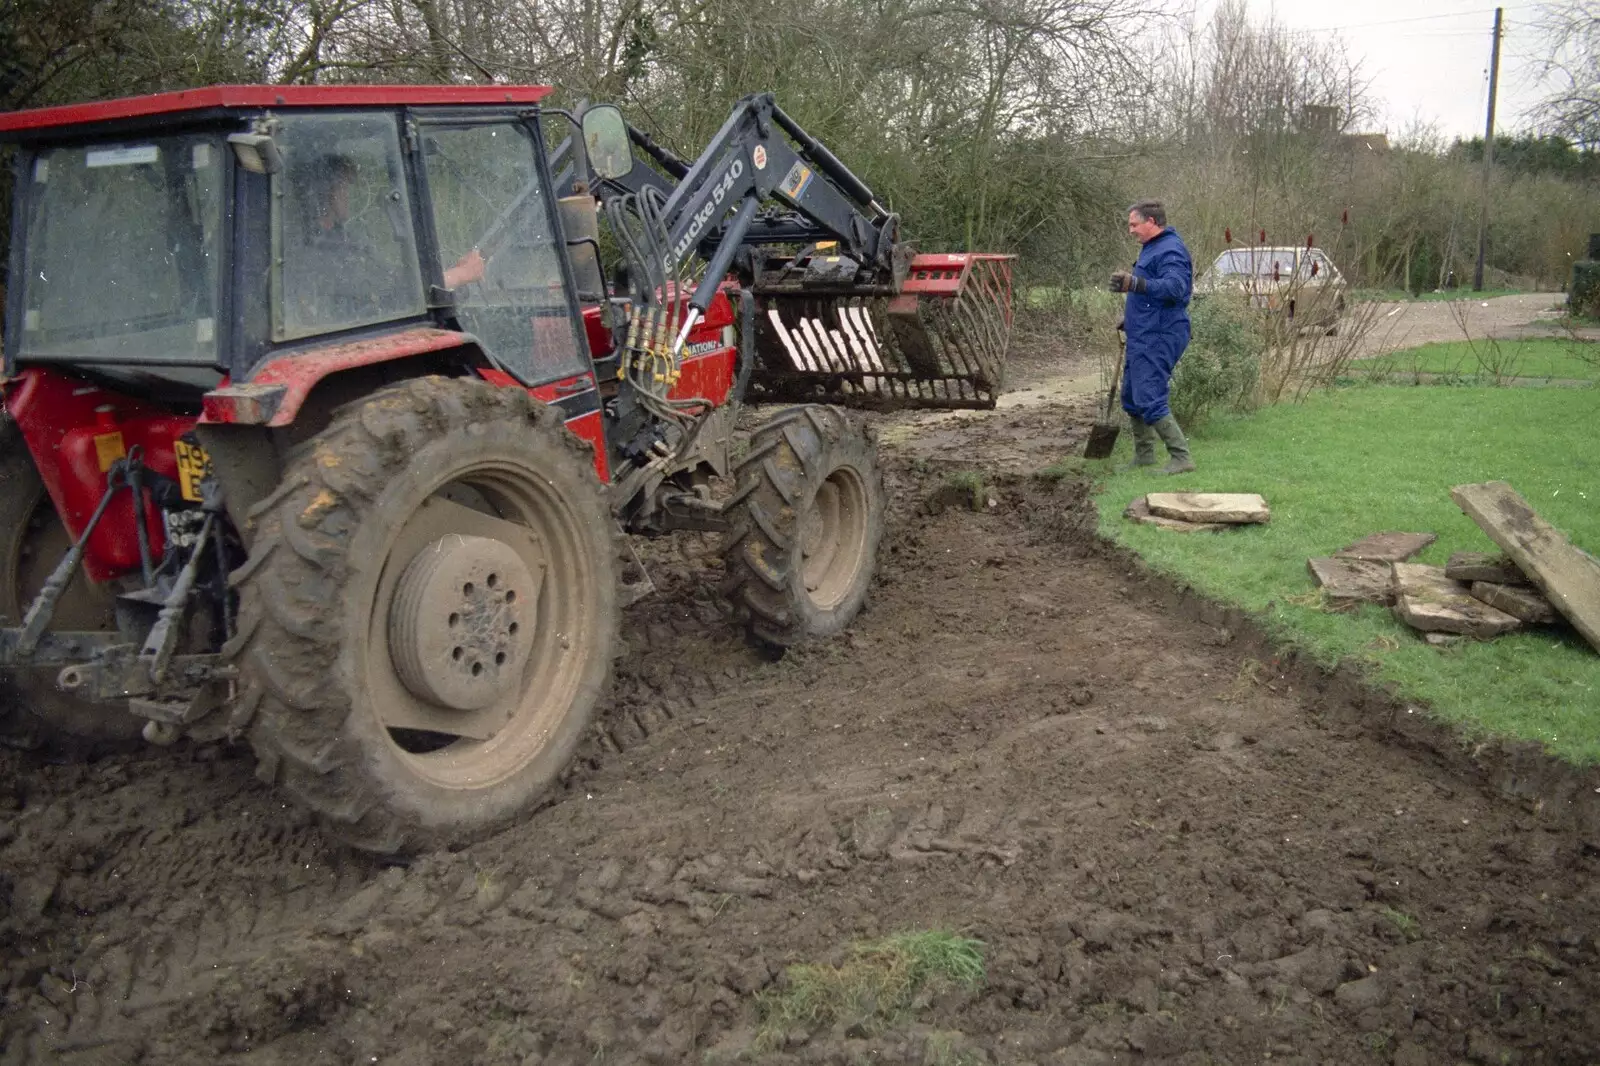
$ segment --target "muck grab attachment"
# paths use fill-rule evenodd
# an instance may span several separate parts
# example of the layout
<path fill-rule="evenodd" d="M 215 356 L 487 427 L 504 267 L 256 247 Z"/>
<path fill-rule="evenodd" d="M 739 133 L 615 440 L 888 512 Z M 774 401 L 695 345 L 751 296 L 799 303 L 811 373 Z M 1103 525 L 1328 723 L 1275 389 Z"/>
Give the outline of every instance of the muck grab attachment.
<path fill-rule="evenodd" d="M 752 382 L 752 394 L 777 401 L 815 400 L 860 408 L 993 408 L 1000 389 L 1011 326 L 1010 256 L 990 254 L 920 254 L 912 262 L 901 292 L 891 295 L 802 296 L 756 292 L 762 307 L 755 344 L 759 360 Z"/>

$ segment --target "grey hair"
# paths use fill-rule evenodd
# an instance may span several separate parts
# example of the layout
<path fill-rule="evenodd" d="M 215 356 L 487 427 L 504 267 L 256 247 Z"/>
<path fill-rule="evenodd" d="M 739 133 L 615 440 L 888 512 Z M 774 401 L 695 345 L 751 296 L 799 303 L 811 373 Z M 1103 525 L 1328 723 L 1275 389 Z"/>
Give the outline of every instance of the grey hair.
<path fill-rule="evenodd" d="M 1129 212 L 1138 214 L 1144 219 L 1163 227 L 1167 226 L 1167 214 L 1163 203 L 1158 200 L 1142 200 L 1130 205 Z"/>

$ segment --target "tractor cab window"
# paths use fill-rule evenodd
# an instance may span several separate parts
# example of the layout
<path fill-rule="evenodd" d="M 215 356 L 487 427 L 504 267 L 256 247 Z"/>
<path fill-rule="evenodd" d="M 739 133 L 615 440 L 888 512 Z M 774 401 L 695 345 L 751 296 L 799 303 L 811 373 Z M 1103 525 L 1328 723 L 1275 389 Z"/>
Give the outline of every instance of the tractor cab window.
<path fill-rule="evenodd" d="M 287 340 L 425 314 L 426 306 L 396 122 L 393 115 L 285 115 L 276 139 L 285 163 L 273 179 L 274 340 Z"/>
<path fill-rule="evenodd" d="M 579 349 L 562 268 L 562 250 L 552 218 L 551 205 L 540 176 L 532 137 L 521 125 L 499 123 L 463 126 L 425 126 L 421 137 L 445 287 L 454 290 L 457 316 L 463 328 L 476 336 L 494 358 L 532 384 L 573 376 L 588 369 L 588 358 Z"/>
<path fill-rule="evenodd" d="M 173 136 L 93 146 L 48 149 L 37 153 L 25 175 L 21 317 L 16 354 L 24 358 L 199 366 L 216 364 L 218 268 L 223 219 L 223 146 L 217 138 Z"/>

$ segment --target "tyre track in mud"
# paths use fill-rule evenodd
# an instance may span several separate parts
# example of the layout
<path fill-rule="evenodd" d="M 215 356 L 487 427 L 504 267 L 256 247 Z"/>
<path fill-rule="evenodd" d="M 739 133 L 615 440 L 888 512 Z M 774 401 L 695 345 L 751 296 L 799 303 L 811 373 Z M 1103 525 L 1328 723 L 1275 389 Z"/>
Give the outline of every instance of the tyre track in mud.
<path fill-rule="evenodd" d="M 917 504 L 940 480 L 893 468 L 894 512 L 872 601 L 846 638 L 769 663 L 744 647 L 715 593 L 721 567 L 712 537 L 687 536 L 646 546 L 657 595 L 629 610 L 612 699 L 562 788 L 527 822 L 473 846 L 391 869 L 341 851 L 251 777 L 248 759 L 214 749 L 178 749 L 66 768 L 0 755 L 12 796 L 0 819 L 6 1002 L 0 1013 L 0 1062 L 444 1062 L 729 1061 L 752 1046 L 757 998 L 790 962 L 837 960 L 846 941 L 912 927 L 953 926 L 985 940 L 990 980 L 981 991 L 939 995 L 915 1021 L 879 1034 L 840 1027 L 788 1034 L 778 1061 L 935 1061 L 934 1044 L 981 1062 L 1316 1062 L 1593 1061 L 1600 1043 L 1596 1024 L 1600 848 L 1555 811 L 1513 801 L 1375 737 L 1343 694 L 1311 690 L 1241 635 L 1169 608 L 1165 592 L 1092 544 L 1082 502 L 1070 489 L 994 478 L 995 510 L 924 515 Z M 977 457 L 1007 453 L 1013 436 L 1068 440 L 1060 412 L 1019 412 L 972 430 Z"/>

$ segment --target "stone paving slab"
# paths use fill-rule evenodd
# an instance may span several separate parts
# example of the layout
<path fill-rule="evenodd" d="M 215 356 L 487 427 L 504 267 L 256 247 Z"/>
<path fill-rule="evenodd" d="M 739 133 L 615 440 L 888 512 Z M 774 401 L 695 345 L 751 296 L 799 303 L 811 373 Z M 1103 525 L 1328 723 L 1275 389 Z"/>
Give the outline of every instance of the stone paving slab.
<path fill-rule="evenodd" d="M 1509 484 L 1499 481 L 1453 487 L 1451 497 L 1517 565 L 1547 597 L 1556 610 L 1566 617 L 1596 650 L 1600 650 L 1600 561 L 1572 544 L 1565 535 L 1541 518 Z"/>
<path fill-rule="evenodd" d="M 1392 605 L 1395 597 L 1390 563 L 1357 558 L 1315 557 L 1307 560 L 1308 568 L 1317 584 L 1322 588 L 1330 605 L 1342 609 L 1352 608 L 1361 603 L 1371 603 L 1383 606 Z"/>
<path fill-rule="evenodd" d="M 1509 557 L 1500 553 L 1455 552 L 1451 554 L 1445 568 L 1447 576 L 1463 582 L 1487 582 L 1500 585 L 1529 585 L 1529 580 Z"/>
<path fill-rule="evenodd" d="M 1393 563 L 1396 597 L 1393 611 L 1398 619 L 1420 631 L 1454 633 L 1481 638 L 1490 638 L 1519 628 L 1522 624 L 1518 619 L 1473 597 L 1466 585 L 1446 577 L 1441 567 L 1410 563 Z"/>
<path fill-rule="evenodd" d="M 1476 598 L 1527 623 L 1534 624 L 1554 624 L 1560 617 L 1548 600 L 1536 590 L 1528 586 L 1506 585 L 1477 581 L 1470 585 L 1471 594 Z"/>
<path fill-rule="evenodd" d="M 1217 522 L 1229 524 L 1256 524 L 1269 522 L 1270 511 L 1263 497 L 1257 494 L 1221 493 L 1193 493 L 1189 492 L 1169 493 L 1156 492 L 1147 494 L 1146 498 L 1150 511 L 1157 516 L 1191 522 Z"/>
<path fill-rule="evenodd" d="M 1335 552 L 1333 557 L 1373 561 L 1389 563 L 1407 561 L 1437 540 L 1437 534 L 1388 531 L 1369 535 L 1346 547 Z"/>
<path fill-rule="evenodd" d="M 1192 522 L 1158 516 L 1152 513 L 1143 495 L 1134 499 L 1123 512 L 1124 516 L 1134 521 L 1180 532 L 1219 531 L 1232 528 L 1229 524 L 1214 522 Z"/>

